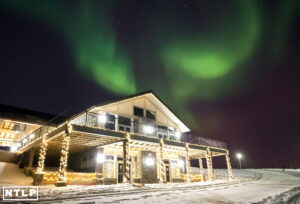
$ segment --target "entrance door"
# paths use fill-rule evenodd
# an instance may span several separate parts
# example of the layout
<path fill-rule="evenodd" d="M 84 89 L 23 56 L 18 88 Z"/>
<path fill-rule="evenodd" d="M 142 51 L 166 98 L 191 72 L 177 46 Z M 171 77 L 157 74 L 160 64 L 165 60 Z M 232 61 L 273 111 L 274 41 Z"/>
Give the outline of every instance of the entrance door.
<path fill-rule="evenodd" d="M 122 183 L 123 181 L 123 164 L 122 163 L 118 163 L 118 183 Z"/>
<path fill-rule="evenodd" d="M 166 172 L 166 178 L 167 182 L 170 182 L 170 172 L 169 165 L 167 165 L 165 166 Z"/>

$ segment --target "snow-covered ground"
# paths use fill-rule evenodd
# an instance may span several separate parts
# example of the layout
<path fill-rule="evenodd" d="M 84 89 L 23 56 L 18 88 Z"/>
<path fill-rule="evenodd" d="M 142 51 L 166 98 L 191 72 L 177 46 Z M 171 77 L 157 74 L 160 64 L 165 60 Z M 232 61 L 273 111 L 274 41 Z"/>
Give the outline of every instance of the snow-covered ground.
<path fill-rule="evenodd" d="M 7 185 L 14 185 L 23 186 L 32 185 L 32 178 L 30 177 L 26 177 L 24 174 L 23 170 L 18 168 L 16 164 L 12 163 L 10 163 L 0 162 L 0 186 Z"/>
<path fill-rule="evenodd" d="M 288 203 L 296 200 L 296 196 L 300 196 L 300 170 L 285 170 L 284 173 L 281 169 L 233 170 L 233 174 L 235 179 L 229 182 L 226 178 L 227 174 L 227 170 L 221 169 L 216 169 L 215 173 L 218 179 L 216 181 L 193 183 L 148 184 L 143 187 L 132 186 L 131 184 L 80 186 L 70 186 L 57 188 L 53 186 L 41 186 L 39 192 L 39 203 L 128 203 L 132 204 L 149 203 L 168 203 L 173 204 L 178 203 L 182 204 L 189 203 Z M 0 176 L 0 183 L 5 184 L 1 178 L 8 176 L 10 172 L 3 174 L 3 170 Z M 14 179 L 5 181 L 16 181 Z"/>

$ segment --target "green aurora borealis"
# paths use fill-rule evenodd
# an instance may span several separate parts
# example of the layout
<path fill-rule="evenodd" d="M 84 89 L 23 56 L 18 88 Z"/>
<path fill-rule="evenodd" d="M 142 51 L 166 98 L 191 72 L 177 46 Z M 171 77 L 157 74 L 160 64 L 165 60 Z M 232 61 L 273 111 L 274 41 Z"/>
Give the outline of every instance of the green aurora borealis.
<path fill-rule="evenodd" d="M 179 113 L 184 120 L 189 121 L 189 125 L 197 129 L 195 120 L 187 107 L 189 103 L 199 100 L 204 101 L 213 101 L 230 96 L 232 90 L 242 89 L 244 85 L 244 78 L 251 69 L 247 64 L 256 54 L 263 35 L 266 22 L 263 22 L 262 17 L 267 15 L 268 11 L 261 5 L 260 1 L 247 0 L 239 1 L 227 1 L 215 3 L 206 7 L 202 5 L 200 1 L 194 3 L 192 11 L 187 12 L 177 8 L 178 4 L 170 2 L 153 2 L 155 12 L 149 13 L 145 12 L 146 17 L 142 19 L 138 17 L 128 20 L 131 30 L 136 30 L 134 38 L 130 43 L 124 42 L 118 38 L 118 29 L 115 23 L 116 11 L 121 1 L 107 1 L 103 2 L 91 1 L 75 1 L 71 4 L 64 1 L 32 1 L 1 1 L 1 5 L 21 15 L 32 15 L 36 21 L 47 24 L 57 31 L 61 33 L 69 44 L 75 66 L 84 75 L 109 91 L 117 95 L 127 95 L 151 89 Z M 273 29 L 279 30 L 269 42 L 270 48 L 275 55 L 281 50 L 289 25 L 295 13 L 296 1 L 288 1 L 282 0 L 279 7 L 278 22 Z M 144 79 L 139 79 L 143 74 L 148 76 Z M 197 22 L 196 17 L 205 19 Z M 209 6 L 211 13 L 205 11 Z M 133 4 L 138 1 L 128 1 Z M 136 45 L 131 45 L 132 41 Z"/>

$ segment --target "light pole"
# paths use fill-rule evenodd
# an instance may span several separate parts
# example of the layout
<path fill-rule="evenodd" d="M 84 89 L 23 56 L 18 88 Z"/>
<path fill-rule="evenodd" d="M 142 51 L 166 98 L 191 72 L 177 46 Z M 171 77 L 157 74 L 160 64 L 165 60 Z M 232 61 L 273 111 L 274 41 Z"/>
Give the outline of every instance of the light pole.
<path fill-rule="evenodd" d="M 241 161 L 242 157 L 243 157 L 241 153 L 237 153 L 237 155 L 236 156 L 239 161 L 240 169 L 242 169 Z"/>

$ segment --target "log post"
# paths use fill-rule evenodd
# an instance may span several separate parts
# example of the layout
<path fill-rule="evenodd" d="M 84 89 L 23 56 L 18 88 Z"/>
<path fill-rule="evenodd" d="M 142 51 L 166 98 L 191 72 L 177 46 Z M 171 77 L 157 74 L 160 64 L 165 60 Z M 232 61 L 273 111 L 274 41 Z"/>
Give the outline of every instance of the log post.
<path fill-rule="evenodd" d="M 28 157 L 28 161 L 27 166 L 24 166 L 25 174 L 27 176 L 31 176 L 32 174 L 32 169 L 33 169 L 32 167 L 34 155 L 34 150 L 32 147 L 29 151 Z"/>
<path fill-rule="evenodd" d="M 227 149 L 227 152 L 225 156 L 226 156 L 226 160 L 228 173 L 229 180 L 231 180 L 233 178 L 231 164 L 229 155 L 229 151 Z"/>
<path fill-rule="evenodd" d="M 207 166 L 208 172 L 208 176 L 209 180 L 214 180 L 213 166 L 212 161 L 212 157 L 209 147 L 207 147 L 206 156 Z"/>
<path fill-rule="evenodd" d="M 125 140 L 123 142 L 123 182 L 125 183 L 130 181 L 130 176 L 129 172 L 130 162 L 129 157 L 130 159 L 130 144 L 129 146 L 130 140 L 130 134 L 128 133 L 127 132 Z"/>
<path fill-rule="evenodd" d="M 185 161 L 186 165 L 187 177 L 187 182 L 191 182 L 190 166 L 189 157 L 189 147 L 188 143 L 185 144 L 186 152 L 186 163 Z"/>
<path fill-rule="evenodd" d="M 42 185 L 44 177 L 44 166 L 46 154 L 47 146 L 48 145 L 45 138 L 45 134 L 42 139 L 42 144 L 40 150 L 38 163 L 37 170 L 34 176 L 33 183 L 33 185 Z"/>
<path fill-rule="evenodd" d="M 204 176 L 203 163 L 202 158 L 199 158 L 199 165 L 200 171 L 201 181 L 204 181 Z"/>
<path fill-rule="evenodd" d="M 163 150 L 164 144 L 163 139 L 160 139 L 160 181 L 158 182 L 162 183 L 166 183 L 167 182 L 166 179 L 165 169 L 164 160 Z"/>
<path fill-rule="evenodd" d="M 29 152 L 29 158 L 28 165 L 27 166 L 31 168 L 33 163 L 34 155 L 34 149 L 32 148 Z"/>
<path fill-rule="evenodd" d="M 96 184 L 103 184 L 104 180 L 103 175 L 103 161 L 98 161 L 100 160 L 100 156 L 102 155 L 104 159 L 104 149 L 99 147 L 97 148 L 96 149 L 96 156 L 97 154 L 96 163 L 95 169 L 96 179 Z"/>
<path fill-rule="evenodd" d="M 72 126 L 69 124 L 68 124 L 63 137 L 62 149 L 61 152 L 60 165 L 58 175 L 58 182 L 55 183 L 56 186 L 65 186 L 67 185 L 66 180 L 66 171 L 68 159 L 69 150 L 70 140 L 70 134 L 72 130 Z"/>

